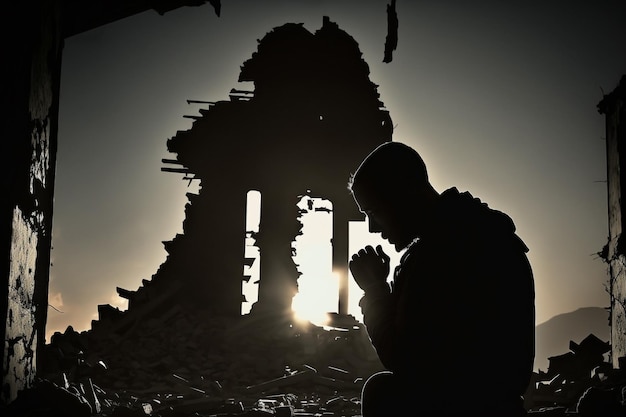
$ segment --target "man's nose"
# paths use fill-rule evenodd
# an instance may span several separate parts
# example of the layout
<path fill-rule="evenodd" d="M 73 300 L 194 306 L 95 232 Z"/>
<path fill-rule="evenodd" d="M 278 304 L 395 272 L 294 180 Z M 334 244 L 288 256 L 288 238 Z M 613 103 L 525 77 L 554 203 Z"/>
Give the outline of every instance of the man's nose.
<path fill-rule="evenodd" d="M 372 217 L 368 216 L 368 222 L 369 232 L 372 233 L 376 233 L 381 232 L 381 229 L 379 223 L 375 221 Z"/>

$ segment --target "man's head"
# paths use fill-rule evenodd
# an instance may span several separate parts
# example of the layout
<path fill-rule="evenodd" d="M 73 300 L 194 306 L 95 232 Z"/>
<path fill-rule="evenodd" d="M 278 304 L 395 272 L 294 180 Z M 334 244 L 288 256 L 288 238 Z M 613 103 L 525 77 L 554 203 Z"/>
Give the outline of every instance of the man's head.
<path fill-rule="evenodd" d="M 413 148 L 398 142 L 386 142 L 378 147 L 365 158 L 349 181 L 349 187 L 360 210 L 368 216 L 370 232 L 379 232 L 400 251 L 420 234 L 425 218 L 429 213 L 438 194 L 429 183 L 426 167 L 420 155 Z"/>

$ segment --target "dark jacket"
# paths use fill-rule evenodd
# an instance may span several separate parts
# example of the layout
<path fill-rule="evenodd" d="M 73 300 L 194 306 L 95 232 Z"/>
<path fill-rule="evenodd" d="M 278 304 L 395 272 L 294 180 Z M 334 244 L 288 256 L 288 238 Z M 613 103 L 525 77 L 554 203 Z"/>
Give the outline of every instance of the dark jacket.
<path fill-rule="evenodd" d="M 467 192 L 461 193 L 454 187 L 440 194 L 437 210 L 427 229 L 418 240 L 407 249 L 395 271 L 391 290 L 364 295 L 361 305 L 367 330 L 382 363 L 402 379 L 416 400 L 446 404 L 452 408 L 473 409 L 491 405 L 505 409 L 512 403 L 518 406 L 532 374 L 534 355 L 534 285 L 532 271 L 526 255 L 528 248 L 516 234 L 514 223 L 506 214 L 492 209 Z"/>

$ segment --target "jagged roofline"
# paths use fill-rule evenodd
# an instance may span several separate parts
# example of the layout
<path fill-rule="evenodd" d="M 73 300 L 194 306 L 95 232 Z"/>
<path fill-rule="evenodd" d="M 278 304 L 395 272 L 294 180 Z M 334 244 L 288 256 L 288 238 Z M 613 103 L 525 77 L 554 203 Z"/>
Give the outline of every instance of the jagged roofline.
<path fill-rule="evenodd" d="M 268 55 L 277 55 L 277 50 L 279 55 L 284 55 L 285 51 L 289 51 L 300 54 L 305 50 L 311 50 L 306 45 L 312 45 L 314 35 L 305 28 L 302 23 L 286 23 L 286 24 L 276 27 L 269 31 L 261 40 L 257 40 L 258 44 L 256 52 L 253 52 L 252 57 L 242 64 L 238 81 L 255 81 L 260 70 Z"/>
<path fill-rule="evenodd" d="M 344 49 L 348 45 L 353 51 L 357 52 L 360 57 L 362 55 L 357 41 L 348 33 L 345 30 L 341 29 L 337 23 L 332 21 L 326 16 L 324 16 L 323 23 L 322 27 L 315 32 L 316 37 L 321 38 L 331 35 L 335 41 L 340 40 L 342 45 L 344 45 Z M 337 43 L 334 45 L 338 45 Z"/>
<path fill-rule="evenodd" d="M 326 50 L 340 49 L 343 56 L 362 56 L 359 46 L 355 39 L 345 31 L 339 28 L 338 24 L 332 21 L 325 15 L 322 27 L 313 34 L 300 23 L 288 23 L 274 28 L 258 41 L 257 51 L 253 53 L 251 58 L 242 65 L 238 81 L 258 81 L 259 75 L 266 72 L 265 70 L 274 67 L 277 59 L 284 59 L 286 51 L 305 62 L 315 62 L 319 57 L 319 46 L 324 46 Z M 365 74 L 369 76 L 369 66 L 362 60 Z M 326 39 L 333 39 L 330 44 L 322 45 Z"/>

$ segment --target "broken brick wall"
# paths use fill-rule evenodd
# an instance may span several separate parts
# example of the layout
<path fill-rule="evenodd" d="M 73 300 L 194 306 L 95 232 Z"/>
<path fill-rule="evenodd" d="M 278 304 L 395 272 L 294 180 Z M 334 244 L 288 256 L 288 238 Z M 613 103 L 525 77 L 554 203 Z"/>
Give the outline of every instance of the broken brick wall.
<path fill-rule="evenodd" d="M 4 317 L 2 359 L 2 385 L 0 399 L 4 404 L 13 401 L 20 390 L 29 387 L 34 380 L 38 358 L 37 351 L 44 343 L 48 290 L 54 174 L 56 153 L 58 105 L 62 41 L 57 2 L 41 1 L 11 2 L 3 14 L 5 20 L 2 25 L 3 53 L 1 130 L 2 134 L 1 192 L 2 198 L 0 217 L 3 230 L 0 245 L 2 256 L 0 263 L 1 273 L 0 314 Z"/>

